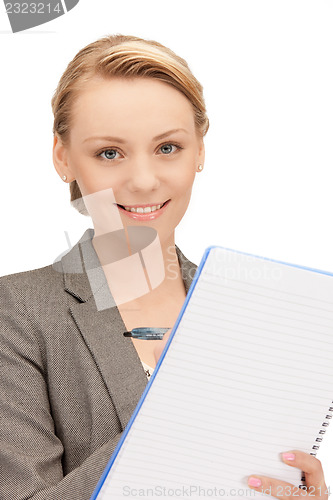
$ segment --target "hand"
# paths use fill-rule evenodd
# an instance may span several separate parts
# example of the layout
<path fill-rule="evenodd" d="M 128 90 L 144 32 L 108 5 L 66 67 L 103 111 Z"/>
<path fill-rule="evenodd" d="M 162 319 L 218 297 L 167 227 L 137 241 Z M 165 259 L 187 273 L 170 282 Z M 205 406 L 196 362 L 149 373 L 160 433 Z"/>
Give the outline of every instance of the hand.
<path fill-rule="evenodd" d="M 169 337 L 172 330 L 172 328 L 171 328 L 164 334 L 163 339 L 164 340 L 154 340 L 154 341 L 156 345 L 154 349 L 154 355 L 156 363 L 157 363 L 162 352 L 163 351 Z"/>
<path fill-rule="evenodd" d="M 283 461 L 290 466 L 300 468 L 304 473 L 306 481 L 307 490 L 300 489 L 290 483 L 263 476 L 252 475 L 248 479 L 248 484 L 250 488 L 259 492 L 263 492 L 279 499 L 292 499 L 298 497 L 309 500 L 327 500 L 329 495 L 325 481 L 321 462 L 315 457 L 304 452 L 293 450 L 282 454 Z"/>

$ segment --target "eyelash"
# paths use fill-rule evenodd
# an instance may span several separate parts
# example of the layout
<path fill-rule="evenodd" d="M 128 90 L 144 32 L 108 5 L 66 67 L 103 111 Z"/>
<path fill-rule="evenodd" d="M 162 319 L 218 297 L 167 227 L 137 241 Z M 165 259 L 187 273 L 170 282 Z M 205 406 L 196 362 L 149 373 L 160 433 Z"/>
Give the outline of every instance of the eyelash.
<path fill-rule="evenodd" d="M 114 151 L 120 154 L 121 154 L 116 147 L 109 147 L 101 150 L 96 153 L 95 156 L 100 159 L 108 162 L 113 161 L 115 161 L 115 159 L 108 159 L 104 158 L 101 156 L 104 152 L 109 151 Z M 160 145 L 158 149 L 160 150 L 163 146 L 173 146 L 177 148 L 177 150 L 172 153 L 162 155 L 164 156 L 170 156 L 174 154 L 183 149 L 183 148 L 180 144 L 172 142 L 168 142 Z"/>

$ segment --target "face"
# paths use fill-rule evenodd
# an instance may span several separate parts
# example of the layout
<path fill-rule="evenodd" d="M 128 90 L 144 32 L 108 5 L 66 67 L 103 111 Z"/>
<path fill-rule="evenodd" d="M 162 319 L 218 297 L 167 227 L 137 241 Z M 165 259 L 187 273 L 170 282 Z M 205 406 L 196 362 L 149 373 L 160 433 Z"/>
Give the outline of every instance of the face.
<path fill-rule="evenodd" d="M 174 231 L 187 209 L 190 199 L 192 187 L 198 165 L 204 162 L 204 149 L 203 142 L 196 131 L 192 106 L 185 96 L 169 85 L 155 79 L 147 78 L 122 79 L 118 78 L 104 79 L 96 77 L 88 83 L 78 96 L 73 106 L 69 143 L 65 146 L 55 137 L 54 162 L 59 175 L 66 175 L 69 182 L 75 178 L 86 201 L 99 193 L 103 201 L 103 193 L 113 192 L 113 205 L 123 226 L 142 225 L 154 227 L 158 233 L 161 243 L 171 243 L 174 238 Z M 154 207 L 166 203 L 163 207 L 154 211 Z M 87 206 L 94 223 L 94 216 Z M 147 205 L 153 207 L 151 213 Z"/>

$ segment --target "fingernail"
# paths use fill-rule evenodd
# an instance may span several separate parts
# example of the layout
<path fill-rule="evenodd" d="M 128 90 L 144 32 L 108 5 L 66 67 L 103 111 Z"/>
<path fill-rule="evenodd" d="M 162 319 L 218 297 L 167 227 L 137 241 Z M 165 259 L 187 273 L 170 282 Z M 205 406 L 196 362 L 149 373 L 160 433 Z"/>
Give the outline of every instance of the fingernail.
<path fill-rule="evenodd" d="M 249 477 L 248 481 L 248 485 L 250 486 L 257 487 L 261 486 L 261 480 L 257 478 L 253 477 Z"/>
<path fill-rule="evenodd" d="M 293 453 L 283 453 L 282 455 L 284 460 L 291 461 L 295 460 L 295 454 Z"/>

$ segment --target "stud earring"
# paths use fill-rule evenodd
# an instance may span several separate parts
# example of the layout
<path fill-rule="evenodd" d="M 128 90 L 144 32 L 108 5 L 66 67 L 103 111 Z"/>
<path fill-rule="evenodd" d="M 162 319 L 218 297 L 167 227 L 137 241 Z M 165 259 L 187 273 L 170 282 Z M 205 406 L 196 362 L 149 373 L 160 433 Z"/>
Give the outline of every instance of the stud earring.
<path fill-rule="evenodd" d="M 63 181 L 66 181 L 67 180 L 67 176 L 65 175 L 63 175 L 62 178 Z"/>
<path fill-rule="evenodd" d="M 198 167 L 198 171 L 202 171 L 203 169 L 203 165 L 200 164 Z"/>

